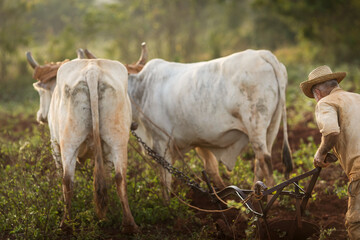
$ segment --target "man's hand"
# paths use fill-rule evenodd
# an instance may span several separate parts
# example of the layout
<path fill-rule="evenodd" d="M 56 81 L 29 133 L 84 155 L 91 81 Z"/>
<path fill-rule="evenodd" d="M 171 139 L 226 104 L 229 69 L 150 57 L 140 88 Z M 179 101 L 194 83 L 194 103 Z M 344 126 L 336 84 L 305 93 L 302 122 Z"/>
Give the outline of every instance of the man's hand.
<path fill-rule="evenodd" d="M 325 167 L 329 166 L 330 163 L 327 163 L 325 162 L 326 154 L 321 154 L 321 150 L 320 152 L 319 149 L 318 149 L 314 157 L 314 166 L 317 167 L 325 168 Z"/>
<path fill-rule="evenodd" d="M 325 163 L 325 159 L 327 154 L 336 143 L 338 139 L 338 134 L 340 133 L 331 133 L 326 136 L 322 136 L 321 143 L 314 157 L 314 166 L 317 167 L 326 167 L 330 164 L 329 163 Z"/>

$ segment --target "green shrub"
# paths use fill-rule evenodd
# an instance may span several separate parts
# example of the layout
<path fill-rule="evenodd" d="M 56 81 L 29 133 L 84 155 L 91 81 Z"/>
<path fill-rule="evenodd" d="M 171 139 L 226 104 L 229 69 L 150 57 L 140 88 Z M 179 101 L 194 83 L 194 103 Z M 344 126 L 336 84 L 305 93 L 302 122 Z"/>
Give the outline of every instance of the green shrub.
<path fill-rule="evenodd" d="M 308 171 L 314 168 L 313 162 L 314 156 L 318 147 L 318 146 L 314 141 L 313 137 L 308 137 L 307 141 L 309 142 L 307 143 L 306 143 L 302 140 L 300 141 L 300 145 L 298 150 L 293 153 L 293 160 L 295 165 L 296 173 L 292 174 L 294 175 L 298 175 L 304 172 L 304 171 Z"/>
<path fill-rule="evenodd" d="M 342 183 L 342 181 L 337 181 L 339 180 L 335 181 L 334 186 L 334 192 L 340 200 L 341 199 L 346 198 L 348 196 L 347 191 L 348 191 L 348 187 L 347 183 Z"/>
<path fill-rule="evenodd" d="M 8 160 L 0 162 L 0 174 L 2 183 L 0 186 L 0 207 L 2 211 L 0 216 L 2 224 L 0 226 L 3 237 L 11 236 L 17 238 L 33 239 L 46 238 L 46 236 L 56 235 L 59 231 L 58 224 L 60 220 L 59 212 L 62 211 L 60 178 L 54 177 L 56 170 L 50 153 L 49 144 L 44 144 L 43 139 L 48 139 L 47 131 L 43 131 L 33 136 L 26 136 L 24 140 L 12 143 L 11 145 L 1 142 L 0 146 L 2 159 L 5 158 Z"/>

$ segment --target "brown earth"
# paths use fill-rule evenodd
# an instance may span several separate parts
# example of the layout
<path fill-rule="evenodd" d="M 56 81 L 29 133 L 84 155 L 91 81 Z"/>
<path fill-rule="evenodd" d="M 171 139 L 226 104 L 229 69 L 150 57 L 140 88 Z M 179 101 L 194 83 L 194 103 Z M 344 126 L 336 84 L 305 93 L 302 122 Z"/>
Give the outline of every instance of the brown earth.
<path fill-rule="evenodd" d="M 315 225 L 320 229 L 324 230 L 335 227 L 337 229 L 332 232 L 331 236 L 324 239 L 347 239 L 347 235 L 344 223 L 345 215 L 347 207 L 347 197 L 339 199 L 334 192 L 334 185 L 335 181 L 339 181 L 343 184 L 348 180 L 339 165 L 332 165 L 327 168 L 323 169 L 320 175 L 320 181 L 318 180 L 314 190 L 316 193 L 316 201 L 310 199 L 303 219 Z M 200 219 L 200 224 L 206 226 L 208 231 L 214 239 L 246 239 L 245 229 L 250 229 L 247 218 L 251 215 L 247 215 L 237 210 L 233 209 L 223 213 L 205 213 L 194 209 L 196 217 Z M 298 149 L 301 139 L 306 143 L 311 135 L 318 145 L 321 137 L 317 129 L 308 128 L 304 122 L 288 129 L 290 146 L 293 152 Z M 21 115 L 15 116 L 1 116 L 0 123 L 2 127 L 13 125 L 10 130 L 20 133 L 26 129 L 30 129 L 36 126 L 35 115 L 30 118 Z M 294 219 L 295 213 L 291 205 L 296 206 L 290 200 L 289 205 L 283 206 L 276 202 L 269 213 L 269 223 L 285 219 Z M 188 197 L 192 199 L 191 205 L 206 209 L 218 209 L 218 205 L 211 202 L 208 196 L 204 195 L 200 195 L 195 192 L 190 191 Z M 272 156 L 274 169 L 282 172 L 281 154 L 282 140 L 282 130 L 280 130 L 278 137 L 273 148 Z M 193 229 L 192 223 L 179 219 L 175 224 L 173 230 L 181 232 L 187 232 Z M 13 135 L 7 140 L 12 141 L 19 139 Z M 171 231 L 170 235 L 175 234 Z M 278 238 L 282 240 L 287 238 Z M 320 236 L 318 232 L 316 236 Z"/>
<path fill-rule="evenodd" d="M 347 182 L 347 178 L 339 165 L 332 165 L 322 170 L 312 193 L 316 193 L 316 201 L 310 199 L 307 206 L 303 220 L 311 224 L 309 226 L 315 225 L 316 232 L 311 239 L 318 239 L 321 231 L 334 228 L 330 236 L 326 235 L 325 239 L 347 239 L 347 234 L 344 224 L 347 207 L 347 196 L 340 199 L 334 192 L 335 188 L 334 185 L 336 181 L 343 185 Z M 215 222 L 216 229 L 213 230 L 215 237 L 221 239 L 246 239 L 245 229 L 249 229 L 248 224 L 248 220 L 236 210 L 231 210 L 223 214 L 217 213 L 212 215 L 212 219 L 206 218 L 209 213 L 198 212 L 195 214 L 207 224 L 211 224 L 211 221 Z M 308 136 L 312 136 L 317 146 L 321 140 L 321 136 L 318 129 L 308 128 L 304 122 L 288 129 L 289 142 L 292 152 L 298 149 L 301 142 L 308 143 Z M 291 200 L 288 205 L 282 206 L 276 202 L 269 212 L 268 216 L 269 224 L 273 223 L 275 224 L 279 221 L 286 219 L 291 221 L 286 222 L 285 229 L 289 228 L 295 218 L 295 200 Z M 272 155 L 274 169 L 282 172 L 281 152 L 283 139 L 282 129 L 280 131 L 274 145 Z M 206 196 L 200 198 L 194 194 L 192 197 L 194 205 L 208 209 L 217 209 L 216 204 L 211 203 Z M 286 236 L 282 238 L 273 236 L 273 239 L 289 239 Z M 298 239 L 307 239 L 298 235 Z M 310 181 L 309 177 L 306 181 Z M 227 226 L 226 221 L 229 223 Z M 302 230 L 305 231 L 306 227 Z"/>

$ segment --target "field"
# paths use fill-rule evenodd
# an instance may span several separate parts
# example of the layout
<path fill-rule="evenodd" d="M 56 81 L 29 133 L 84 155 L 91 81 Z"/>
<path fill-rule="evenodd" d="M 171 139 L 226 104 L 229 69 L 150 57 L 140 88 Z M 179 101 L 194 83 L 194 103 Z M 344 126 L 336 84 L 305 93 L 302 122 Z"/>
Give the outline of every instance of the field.
<path fill-rule="evenodd" d="M 199 211 L 189 206 L 205 209 L 216 209 L 217 205 L 192 190 L 178 179 L 173 179 L 172 185 L 173 193 L 169 203 L 164 203 L 161 192 L 163 187 L 159 177 L 160 166 L 151 159 L 141 154 L 140 147 L 133 136 L 129 141 L 127 181 L 130 209 L 141 231 L 138 235 L 123 235 L 121 226 L 122 218 L 121 205 L 116 193 L 113 173 L 111 177 L 110 203 L 106 218 L 100 221 L 95 214 L 93 199 L 93 163 L 90 159 L 83 164 L 77 163 L 74 195 L 72 201 L 72 220 L 66 223 L 70 227 L 65 231 L 58 227 L 64 211 L 61 170 L 57 169 L 51 153 L 48 127 L 35 121 L 39 103 L 39 96 L 33 87 L 32 70 L 23 54 L 29 50 L 40 65 L 76 58 L 76 49 L 88 49 L 98 57 L 117 60 L 125 64 L 135 63 L 140 55 L 140 45 L 144 40 L 148 47 L 148 59 L 160 58 L 169 61 L 185 63 L 206 61 L 249 49 L 265 49 L 271 51 L 286 67 L 288 75 L 288 85 L 286 93 L 288 131 L 294 165 L 294 169 L 290 177 L 295 177 L 313 169 L 313 157 L 321 139 L 314 118 L 315 101 L 307 98 L 300 92 L 299 83 L 305 80 L 311 70 L 322 65 L 329 65 L 333 72 L 347 72 L 346 79 L 339 84 L 344 90 L 360 93 L 360 62 L 359 1 L 337 1 L 319 0 L 315 1 L 231 0 L 222 1 L 216 0 L 131 0 L 0 0 L 0 239 L 187 239 L 255 239 L 254 220 L 242 205 L 230 201 L 226 204 L 235 208 L 221 214 Z M 318 230 L 313 239 L 348 239 L 344 224 L 347 205 L 347 179 L 339 164 L 335 163 L 322 170 L 306 210 L 304 220 L 317 225 Z M 254 153 L 249 145 L 240 156 L 233 171 L 229 172 L 220 163 L 220 172 L 226 184 L 249 190 L 252 186 L 254 177 L 253 165 Z M 185 154 L 184 159 L 177 162 L 176 166 L 207 189 L 207 185 L 202 180 L 202 163 L 194 151 Z M 285 196 L 276 201 L 268 216 L 269 222 L 295 217 L 295 200 Z M 272 162 L 276 184 L 285 181 L 281 159 L 282 131 L 281 129 L 272 150 Z M 306 188 L 308 180 L 299 183 Z M 285 233 L 278 231 L 280 239 Z"/>
<path fill-rule="evenodd" d="M 190 208 L 173 195 L 169 204 L 164 203 L 161 196 L 161 184 L 158 173 L 159 166 L 152 160 L 139 154 L 140 148 L 133 137 L 129 144 L 128 173 L 127 177 L 129 202 L 135 219 L 142 232 L 134 236 L 121 234 L 121 221 L 122 217 L 120 203 L 113 183 L 110 194 L 110 204 L 106 220 L 99 221 L 96 216 L 93 205 L 92 176 L 93 164 L 89 159 L 84 165 L 77 164 L 75 191 L 72 203 L 72 219 L 68 224 L 72 227 L 72 231 L 62 231 L 59 226 L 63 211 L 60 171 L 56 169 L 51 154 L 48 127 L 37 123 L 35 117 L 38 105 L 36 93 L 29 96 L 19 96 L 17 101 L 3 101 L 0 110 L 0 180 L 0 239 L 209 239 L 253 239 L 255 232 L 251 217 L 243 208 L 230 210 L 225 213 L 230 229 L 226 226 L 223 215 L 218 213 L 207 213 Z M 307 208 L 305 219 L 320 227 L 315 239 L 346 239 L 347 234 L 344 225 L 347 202 L 347 179 L 337 162 L 322 170 Z M 289 141 L 291 146 L 295 168 L 291 176 L 296 176 L 313 168 L 312 159 L 320 140 L 320 136 L 314 122 L 312 110 L 315 104 L 303 98 L 290 96 L 287 100 L 288 104 Z M 244 189 L 250 189 L 253 182 L 253 168 L 252 164 L 253 154 L 250 147 L 239 157 L 235 169 L 228 174 L 221 164 L 220 169 L 227 184 L 239 186 Z M 173 192 L 189 204 L 205 209 L 216 209 L 216 207 L 208 198 L 200 197 L 178 179 L 173 179 Z M 283 196 L 269 214 L 270 220 L 294 218 L 295 214 L 294 201 Z M 179 162 L 175 165 L 190 175 L 201 178 L 202 164 L 194 152 L 189 152 L 183 162 Z M 280 131 L 272 152 L 275 179 L 277 183 L 284 181 L 280 156 L 282 141 L 282 131 Z M 294 105 L 296 97 L 301 99 Z M 300 184 L 306 186 L 306 180 Z M 203 181 L 201 185 L 206 188 Z"/>

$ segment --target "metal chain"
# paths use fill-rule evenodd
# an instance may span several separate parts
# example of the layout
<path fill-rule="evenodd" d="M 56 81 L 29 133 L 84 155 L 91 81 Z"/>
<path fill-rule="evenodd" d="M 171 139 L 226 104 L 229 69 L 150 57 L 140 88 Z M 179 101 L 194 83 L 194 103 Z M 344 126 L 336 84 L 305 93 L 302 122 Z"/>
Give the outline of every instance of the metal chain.
<path fill-rule="evenodd" d="M 165 158 L 161 156 L 147 145 L 146 144 L 135 132 L 134 130 L 130 130 L 133 135 L 137 140 L 144 148 L 146 153 L 151 157 L 171 174 L 173 175 L 187 185 L 203 192 L 207 191 L 202 188 L 201 188 L 199 184 L 193 180 L 188 176 L 170 164 Z"/>

